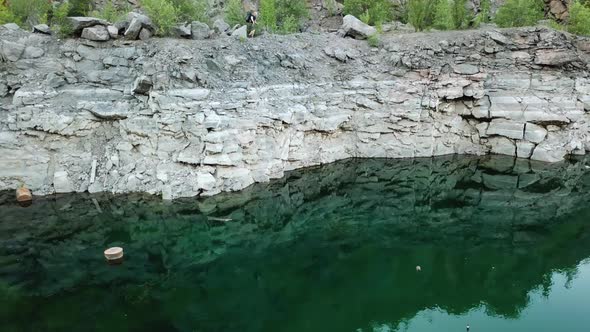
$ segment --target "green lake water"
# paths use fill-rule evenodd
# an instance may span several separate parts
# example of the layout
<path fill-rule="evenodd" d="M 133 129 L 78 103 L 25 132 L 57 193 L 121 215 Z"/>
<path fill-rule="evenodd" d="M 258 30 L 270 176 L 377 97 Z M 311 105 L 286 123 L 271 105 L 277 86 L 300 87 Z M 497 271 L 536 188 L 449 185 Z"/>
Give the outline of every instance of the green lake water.
<path fill-rule="evenodd" d="M 465 331 L 468 324 L 473 332 L 494 331 L 590 331 L 590 169 L 588 160 L 575 160 L 554 164 L 543 164 L 503 157 L 454 156 L 430 159 L 400 160 L 351 160 L 315 168 L 290 172 L 283 179 L 253 186 L 241 192 L 167 202 L 147 195 L 80 194 L 35 198 L 33 206 L 21 207 L 14 202 L 14 192 L 0 193 L 0 332 L 29 331 L 200 331 L 289 331 Z M 102 251 L 112 245 L 125 248 L 125 261 L 119 266 L 106 265 Z"/>

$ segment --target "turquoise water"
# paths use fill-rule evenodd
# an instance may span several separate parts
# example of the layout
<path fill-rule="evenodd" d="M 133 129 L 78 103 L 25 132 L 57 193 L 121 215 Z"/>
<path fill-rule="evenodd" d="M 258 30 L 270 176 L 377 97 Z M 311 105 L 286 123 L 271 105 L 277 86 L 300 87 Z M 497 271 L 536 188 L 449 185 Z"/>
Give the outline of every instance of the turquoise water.
<path fill-rule="evenodd" d="M 32 206 L 22 208 L 13 202 L 13 192 L 0 193 L 0 331 L 465 331 L 468 324 L 472 331 L 590 331 L 590 173 L 586 159 L 549 165 L 501 157 L 454 157 L 407 160 L 355 160 L 289 173 L 284 179 L 205 199 L 187 199 L 167 203 L 146 195 L 71 195 L 37 198 Z M 116 244 L 125 248 L 126 258 L 121 266 L 106 265 L 101 251 Z"/>

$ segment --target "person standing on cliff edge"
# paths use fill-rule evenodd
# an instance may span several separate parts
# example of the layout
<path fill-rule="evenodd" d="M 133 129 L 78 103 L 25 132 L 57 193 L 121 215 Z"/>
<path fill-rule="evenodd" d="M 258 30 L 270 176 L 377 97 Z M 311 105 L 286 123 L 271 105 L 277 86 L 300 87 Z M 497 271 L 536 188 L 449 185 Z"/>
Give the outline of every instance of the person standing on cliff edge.
<path fill-rule="evenodd" d="M 257 22 L 257 18 L 258 14 L 256 10 L 255 10 L 247 12 L 246 21 L 248 28 L 249 33 L 248 35 L 249 37 L 253 37 L 255 33 L 255 25 Z"/>

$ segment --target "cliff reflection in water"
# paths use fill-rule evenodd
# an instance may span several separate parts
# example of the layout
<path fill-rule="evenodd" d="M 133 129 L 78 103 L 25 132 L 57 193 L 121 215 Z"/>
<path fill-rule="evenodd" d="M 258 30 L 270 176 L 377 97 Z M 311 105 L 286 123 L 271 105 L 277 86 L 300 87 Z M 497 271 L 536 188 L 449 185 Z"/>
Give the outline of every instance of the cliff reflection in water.
<path fill-rule="evenodd" d="M 149 196 L 74 195 L 37 199 L 32 207 L 22 208 L 13 203 L 13 193 L 4 193 L 0 199 L 0 318 L 3 331 L 40 330 L 58 331 L 93 326 L 95 331 L 123 331 L 146 330 L 171 331 L 332 331 L 370 327 L 375 321 L 394 325 L 408 320 L 424 309 L 437 307 L 458 315 L 484 304 L 489 314 L 515 318 L 528 304 L 530 291 L 538 289 L 549 295 L 552 272 L 562 271 L 573 280 L 578 263 L 590 256 L 590 173 L 583 160 L 549 165 L 502 157 L 454 157 L 408 160 L 354 160 L 290 173 L 286 178 L 237 193 L 166 203 Z M 126 263 L 114 268 L 103 263 L 102 249 L 119 244 L 126 250 Z M 422 265 L 422 272 L 416 273 L 414 266 Z"/>

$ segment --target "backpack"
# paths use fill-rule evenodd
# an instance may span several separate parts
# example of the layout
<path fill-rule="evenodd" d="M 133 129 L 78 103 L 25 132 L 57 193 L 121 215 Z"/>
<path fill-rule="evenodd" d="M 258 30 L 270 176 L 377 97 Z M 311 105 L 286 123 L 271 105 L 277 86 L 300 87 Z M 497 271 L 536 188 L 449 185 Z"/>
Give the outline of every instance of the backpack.
<path fill-rule="evenodd" d="M 253 17 L 255 16 L 253 16 L 251 11 L 248 11 L 246 16 L 245 21 L 248 23 L 250 23 L 251 18 Z"/>

